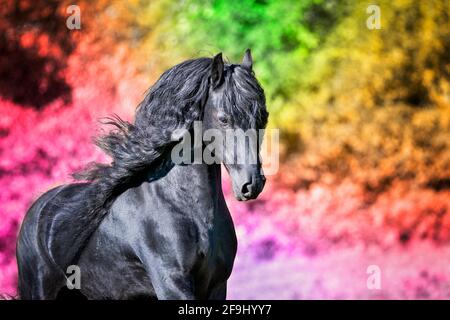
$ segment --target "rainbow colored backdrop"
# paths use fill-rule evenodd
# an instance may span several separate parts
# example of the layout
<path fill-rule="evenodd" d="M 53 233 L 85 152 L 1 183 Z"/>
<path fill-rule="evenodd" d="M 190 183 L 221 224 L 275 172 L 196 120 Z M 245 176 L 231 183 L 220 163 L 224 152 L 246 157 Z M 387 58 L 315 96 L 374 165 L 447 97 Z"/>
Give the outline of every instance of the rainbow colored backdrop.
<path fill-rule="evenodd" d="M 231 195 L 226 181 L 227 200 L 235 221 L 239 242 L 237 261 L 229 286 L 228 298 L 309 299 L 361 298 L 406 299 L 450 298 L 450 78 L 450 1 L 379 0 L 375 1 L 339 0 L 183 0 L 122 1 L 116 0 L 43 1 L 3 0 L 0 10 L 0 293 L 14 295 L 16 291 L 15 241 L 22 218 L 33 200 L 54 185 L 70 182 L 69 174 L 91 161 L 108 159 L 91 145 L 91 137 L 101 131 L 96 119 L 115 113 L 130 121 L 145 91 L 165 69 L 189 58 L 223 53 L 230 61 L 239 62 L 246 48 L 252 48 L 255 72 L 266 92 L 270 114 L 270 127 L 281 129 L 281 166 L 278 174 L 269 178 L 266 188 L 258 200 L 239 204 Z M 68 6 L 76 4 L 80 11 L 81 29 L 70 30 L 65 23 L 75 11 Z M 380 28 L 371 29 L 368 20 L 375 18 L 372 4 L 380 11 Z M 380 288 L 370 285 L 371 269 L 380 272 Z"/>

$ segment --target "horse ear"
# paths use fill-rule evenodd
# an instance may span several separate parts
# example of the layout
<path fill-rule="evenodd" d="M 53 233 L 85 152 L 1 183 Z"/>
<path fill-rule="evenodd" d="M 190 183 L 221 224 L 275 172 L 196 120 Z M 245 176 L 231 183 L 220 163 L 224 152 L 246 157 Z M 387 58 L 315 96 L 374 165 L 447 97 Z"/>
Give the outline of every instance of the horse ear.
<path fill-rule="evenodd" d="M 250 49 L 247 49 L 245 52 L 241 66 L 248 69 L 248 70 L 252 70 L 253 62 L 253 61 Z"/>
<path fill-rule="evenodd" d="M 222 53 L 218 53 L 213 59 L 211 73 L 211 81 L 213 88 L 217 88 L 221 83 L 223 78 L 224 65 L 222 57 Z"/>

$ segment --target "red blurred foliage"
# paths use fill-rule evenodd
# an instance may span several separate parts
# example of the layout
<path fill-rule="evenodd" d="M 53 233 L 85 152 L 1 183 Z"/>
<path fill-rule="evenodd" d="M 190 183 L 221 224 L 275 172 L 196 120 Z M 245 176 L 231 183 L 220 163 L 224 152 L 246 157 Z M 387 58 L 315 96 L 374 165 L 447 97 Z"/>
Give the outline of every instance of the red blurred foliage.
<path fill-rule="evenodd" d="M 75 49 L 74 34 L 67 28 L 60 26 L 65 26 L 65 15 L 63 3 L 55 1 L 51 2 L 40 0 L 33 1 L 32 6 L 29 1 L 19 0 L 7 0 L 2 2 L 0 10 L 0 94 L 3 98 L 25 107 L 43 108 L 47 104 L 59 99 L 69 103 L 71 96 L 71 89 L 64 75 L 67 65 L 67 59 Z"/>
<path fill-rule="evenodd" d="M 329 248 L 356 246 L 376 246 L 388 249 L 399 244 L 406 247 L 416 240 L 430 240 L 437 244 L 445 244 L 450 242 L 450 201 L 450 192 L 418 189 L 412 189 L 401 183 L 393 185 L 390 189 L 380 194 L 376 198 L 368 197 L 367 192 L 359 186 L 350 182 L 344 182 L 335 186 L 327 186 L 319 184 L 312 185 L 308 190 L 303 189 L 295 191 L 272 182 L 268 184 L 259 199 L 244 205 L 229 199 L 236 222 L 245 227 L 243 231 L 256 237 L 262 242 L 269 240 L 280 246 L 289 246 L 307 255 L 314 255 L 320 252 L 327 252 Z"/>

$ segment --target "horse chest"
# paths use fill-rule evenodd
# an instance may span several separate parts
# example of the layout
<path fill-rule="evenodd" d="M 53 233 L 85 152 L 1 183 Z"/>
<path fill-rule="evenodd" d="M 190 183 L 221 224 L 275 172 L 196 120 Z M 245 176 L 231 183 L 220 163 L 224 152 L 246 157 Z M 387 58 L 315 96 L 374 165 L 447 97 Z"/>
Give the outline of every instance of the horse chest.
<path fill-rule="evenodd" d="M 220 218 L 217 218 L 216 224 L 207 232 L 208 236 L 206 242 L 203 246 L 203 251 L 200 258 L 205 260 L 203 264 L 212 278 L 218 281 L 222 281 L 227 279 L 231 273 L 236 253 L 237 245 L 236 235 L 233 224 L 228 212 L 225 213 L 221 212 Z"/>

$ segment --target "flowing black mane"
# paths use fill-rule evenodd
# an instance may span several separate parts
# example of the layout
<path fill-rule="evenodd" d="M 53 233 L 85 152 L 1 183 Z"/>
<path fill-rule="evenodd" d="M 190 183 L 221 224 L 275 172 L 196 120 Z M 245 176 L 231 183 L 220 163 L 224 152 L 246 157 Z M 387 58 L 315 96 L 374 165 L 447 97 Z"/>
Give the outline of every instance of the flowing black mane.
<path fill-rule="evenodd" d="M 127 189 L 131 181 L 150 168 L 173 142 L 171 136 L 175 129 L 189 129 L 195 120 L 201 120 L 203 110 L 210 88 L 210 75 L 213 62 L 213 58 L 200 58 L 186 61 L 164 72 L 156 83 L 151 87 L 138 107 L 134 124 L 121 120 L 118 116 L 109 118 L 106 123 L 114 126 L 116 129 L 96 140 L 96 144 L 112 158 L 111 164 L 92 164 L 85 171 L 74 175 L 76 179 L 87 181 L 88 187 L 71 203 L 64 203 L 64 211 L 69 214 L 82 211 L 76 225 L 71 225 L 72 243 L 68 253 L 66 249 L 64 257 L 52 257 L 62 268 L 68 265 L 76 258 L 79 251 L 107 213 L 111 204 L 120 193 Z M 220 104 L 224 111 L 240 121 L 240 128 L 261 128 L 266 125 L 268 114 L 265 108 L 265 97 L 262 89 L 251 70 L 238 65 L 226 64 L 223 76 L 223 95 Z"/>

